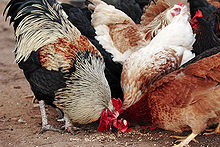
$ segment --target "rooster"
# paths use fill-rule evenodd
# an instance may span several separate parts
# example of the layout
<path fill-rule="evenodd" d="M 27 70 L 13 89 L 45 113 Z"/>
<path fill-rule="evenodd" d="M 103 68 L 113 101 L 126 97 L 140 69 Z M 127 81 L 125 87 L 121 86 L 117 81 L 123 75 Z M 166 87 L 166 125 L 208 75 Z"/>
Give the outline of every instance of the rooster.
<path fill-rule="evenodd" d="M 110 88 L 104 74 L 105 64 L 102 56 L 90 41 L 84 36 L 80 32 L 71 22 L 67 20 L 61 8 L 60 4 L 53 0 L 49 1 L 45 0 L 11 0 L 6 7 L 4 12 L 8 10 L 6 18 L 11 17 L 10 22 L 14 22 L 14 26 L 16 41 L 16 46 L 14 51 L 15 55 L 15 60 L 23 71 L 26 78 L 30 85 L 35 96 L 39 101 L 42 118 L 42 126 L 41 133 L 47 130 L 60 131 L 60 130 L 48 124 L 45 108 L 45 103 L 58 108 L 64 112 L 65 130 L 75 133 L 71 123 L 87 124 L 96 121 L 101 117 L 98 131 L 108 130 L 110 124 L 117 126 L 117 114 L 121 114 L 121 104 L 120 100 L 111 99 L 111 93 Z"/>
<path fill-rule="evenodd" d="M 123 64 L 126 59 L 133 53 L 143 47 L 147 46 L 153 37 L 164 27 L 171 22 L 174 16 L 179 15 L 182 6 L 178 4 L 168 8 L 162 13 L 155 17 L 155 18 L 151 23 L 146 26 L 140 25 L 135 24 L 131 18 L 121 11 L 112 6 L 107 4 L 100 0 L 89 0 L 95 5 L 89 5 L 89 8 L 94 9 L 94 13 L 92 15 L 92 24 L 96 30 L 97 38 L 104 48 L 113 55 L 113 61 Z M 157 7 L 162 7 L 162 10 L 164 10 L 164 7 L 168 7 L 170 5 L 164 5 L 165 1 L 161 1 L 161 3 L 157 3 Z"/>

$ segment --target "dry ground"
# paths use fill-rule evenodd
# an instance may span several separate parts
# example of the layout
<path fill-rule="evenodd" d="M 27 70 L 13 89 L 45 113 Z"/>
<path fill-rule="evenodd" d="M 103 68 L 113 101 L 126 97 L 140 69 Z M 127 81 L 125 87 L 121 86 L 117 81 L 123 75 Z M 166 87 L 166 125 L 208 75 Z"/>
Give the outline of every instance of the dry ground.
<path fill-rule="evenodd" d="M 31 100 L 23 97 L 33 94 L 32 93 L 29 86 L 22 72 L 14 62 L 13 48 L 15 43 L 13 36 L 12 26 L 8 26 L 8 22 L 4 22 L 4 18 L 2 16 L 2 12 L 6 4 L 6 1 L 1 0 L 0 3 L 0 76 L 0 146 L 4 147 L 13 146 L 19 147 L 32 146 L 52 147 L 61 146 L 67 147 L 68 146 L 150 146 L 148 147 L 155 146 L 159 147 L 164 146 L 170 146 L 174 144 L 174 139 L 170 138 L 171 135 L 186 135 L 190 133 L 188 132 L 181 134 L 176 133 L 159 129 L 153 130 L 146 130 L 136 127 L 130 132 L 116 137 L 113 133 L 101 133 L 97 132 L 95 127 L 91 125 L 83 126 L 81 130 L 74 136 L 68 133 L 62 134 L 55 132 L 46 132 L 43 134 L 38 134 L 41 128 L 41 121 L 40 112 L 38 107 L 33 107 Z M 215 135 L 205 136 L 201 134 L 197 137 L 198 143 L 191 142 L 189 146 L 208 146 L 215 147 L 220 146 L 220 135 Z M 57 115 L 53 108 L 47 107 L 47 111 L 49 116 L 49 122 L 55 125 L 63 125 L 56 122 Z"/>

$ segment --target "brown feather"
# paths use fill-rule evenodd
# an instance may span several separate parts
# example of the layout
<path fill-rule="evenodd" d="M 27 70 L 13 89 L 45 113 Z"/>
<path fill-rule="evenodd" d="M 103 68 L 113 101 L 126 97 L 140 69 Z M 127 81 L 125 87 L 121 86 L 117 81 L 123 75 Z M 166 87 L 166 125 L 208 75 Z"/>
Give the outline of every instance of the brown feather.
<path fill-rule="evenodd" d="M 218 54 L 208 57 L 186 67 L 178 70 L 165 76 L 160 80 L 153 85 L 147 92 L 143 94 L 143 98 L 135 104 L 130 107 L 126 110 L 122 116 L 123 118 L 127 119 L 129 123 L 138 123 L 142 125 L 146 125 L 148 124 L 168 130 L 180 132 L 187 129 L 187 130 L 191 128 L 194 133 L 198 134 L 202 132 L 208 125 L 218 123 L 220 122 L 220 77 L 220 52 Z"/>
<path fill-rule="evenodd" d="M 116 48 L 122 53 L 123 53 L 129 49 L 130 50 L 133 52 L 147 45 L 147 41 L 145 39 L 145 35 L 146 31 L 145 28 L 139 25 L 134 25 L 129 22 L 125 21 L 124 23 L 116 23 L 118 24 L 109 25 L 109 33 L 113 41 Z"/>
<path fill-rule="evenodd" d="M 145 6 L 144 9 L 143 16 L 142 14 L 141 20 L 141 24 L 145 26 L 147 25 L 154 20 L 155 17 L 159 15 L 159 14 L 163 12 L 169 8 L 170 8 L 170 5 L 166 2 L 163 0 L 159 0 L 158 2 L 157 0 L 156 6 L 152 1 L 151 4 L 149 6 Z"/>
<path fill-rule="evenodd" d="M 155 121 L 156 125 L 165 129 L 176 131 L 184 130 L 188 126 L 190 126 L 194 133 L 201 133 L 205 128 L 209 124 L 218 123 L 220 120 L 219 111 L 220 113 L 220 85 L 219 87 L 220 80 L 220 53 L 204 59 L 192 64 L 185 68 L 179 70 L 168 75 L 163 78 L 158 82 L 149 90 L 147 95 L 150 109 L 152 117 L 152 121 Z M 158 113 L 160 113 L 158 117 Z"/>
<path fill-rule="evenodd" d="M 61 66 L 63 69 L 63 70 L 67 70 L 71 68 L 73 65 L 78 51 L 84 52 L 89 51 L 93 54 L 99 56 L 101 59 L 102 57 L 100 54 L 94 47 L 90 42 L 85 36 L 81 35 L 80 37 L 73 42 L 69 40 L 66 38 L 61 38 L 57 39 L 57 42 L 48 44 L 42 47 L 38 50 L 39 55 L 41 64 L 47 69 L 49 70 L 53 70 L 57 71 Z"/>
<path fill-rule="evenodd" d="M 220 7 L 220 3 L 219 0 L 208 0 L 206 1 L 213 5 L 217 7 Z"/>

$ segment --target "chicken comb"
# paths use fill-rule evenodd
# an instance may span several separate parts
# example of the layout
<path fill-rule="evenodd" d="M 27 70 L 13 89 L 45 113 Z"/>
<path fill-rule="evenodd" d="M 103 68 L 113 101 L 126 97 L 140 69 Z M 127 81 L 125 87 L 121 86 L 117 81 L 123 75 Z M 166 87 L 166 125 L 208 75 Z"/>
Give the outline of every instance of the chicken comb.
<path fill-rule="evenodd" d="M 192 19 L 191 27 L 194 29 L 195 28 L 199 25 L 197 22 L 196 18 L 201 17 L 199 18 L 203 17 L 203 15 L 201 11 L 199 10 L 198 10 Z"/>
<path fill-rule="evenodd" d="M 184 4 L 181 2 L 179 2 L 176 4 L 182 7 L 184 7 Z"/>
<path fill-rule="evenodd" d="M 198 10 L 195 15 L 194 17 L 203 17 L 203 15 L 201 11 L 199 10 Z"/>
<path fill-rule="evenodd" d="M 118 111 L 120 114 L 120 112 L 126 110 L 120 107 L 122 107 L 122 102 L 120 98 L 117 99 L 113 98 L 112 101 L 112 103 L 115 109 L 114 111 Z"/>
<path fill-rule="evenodd" d="M 122 113 L 121 112 L 125 110 L 126 109 L 121 108 L 122 106 L 122 101 L 119 99 L 112 98 L 112 103 L 114 107 L 114 111 L 113 113 L 107 108 L 103 110 L 101 115 L 100 122 L 100 123 L 97 129 L 98 132 L 106 131 L 107 133 L 109 130 L 111 125 L 112 125 L 118 129 L 118 131 L 119 131 L 123 132 L 121 133 L 128 132 L 132 129 L 128 128 L 128 126 L 127 121 L 124 119 L 117 120 L 118 116 Z"/>

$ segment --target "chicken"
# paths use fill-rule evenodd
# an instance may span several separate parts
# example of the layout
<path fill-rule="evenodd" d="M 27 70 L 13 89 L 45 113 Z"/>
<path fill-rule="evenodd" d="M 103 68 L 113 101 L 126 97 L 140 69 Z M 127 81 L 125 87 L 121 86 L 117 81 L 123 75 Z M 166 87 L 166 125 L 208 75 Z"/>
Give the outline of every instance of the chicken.
<path fill-rule="evenodd" d="M 174 6 L 168 9 L 164 12 L 155 18 L 153 22 L 147 26 L 139 25 L 135 24 L 130 17 L 129 17 L 124 13 L 118 10 L 114 7 L 105 3 L 100 0 L 89 0 L 95 5 L 91 6 L 90 4 L 89 8 L 94 9 L 94 13 L 92 15 L 92 24 L 96 31 L 97 36 L 96 38 L 107 52 L 111 53 L 114 61 L 123 64 L 126 59 L 133 53 L 143 47 L 147 46 L 153 37 L 165 26 L 170 23 L 174 16 L 178 15 L 182 7 L 181 4 L 174 5 Z"/>
<path fill-rule="evenodd" d="M 180 132 L 191 129 L 192 133 L 179 144 L 179 146 L 185 146 L 199 134 L 209 125 L 219 123 L 220 121 L 220 53 L 220 47 L 215 49 L 219 51 L 217 54 L 210 57 L 205 58 L 178 70 L 169 74 L 165 76 L 153 85 L 147 92 L 143 94 L 143 98 L 135 104 L 128 108 L 122 115 L 129 123 L 136 123 L 144 125 L 150 125 L 173 131 Z M 220 133 L 219 124 L 214 133 Z"/>
<path fill-rule="evenodd" d="M 218 8 L 212 5 L 205 0 L 200 0 L 194 1 L 196 0 L 192 1 L 194 0 L 188 0 L 188 1 L 190 5 L 190 9 L 191 17 L 193 18 L 198 10 L 202 11 L 204 19 L 206 19 L 210 24 L 212 29 L 216 34 L 219 38 L 220 36 L 220 8 Z"/>
<path fill-rule="evenodd" d="M 203 15 L 201 11 L 199 9 L 198 11 L 194 17 L 192 19 L 192 23 L 191 25 L 193 29 L 195 34 L 196 34 L 196 40 L 194 44 L 193 45 L 193 52 L 194 52 L 196 56 L 200 54 L 206 50 L 210 49 L 216 46 L 220 46 L 220 40 L 215 34 L 212 29 L 210 24 L 207 20 L 203 18 Z"/>
<path fill-rule="evenodd" d="M 175 69 L 180 61 L 181 51 L 182 47 L 187 44 L 191 47 L 194 41 L 193 34 L 188 21 L 187 22 L 188 16 L 183 9 L 179 15 L 174 17 L 173 21 L 153 38 L 147 49 L 144 48 L 131 55 L 131 57 L 123 64 L 122 79 L 122 85 L 124 96 L 123 108 L 127 108 L 119 117 L 127 120 L 130 126 L 135 124 L 152 126 L 161 128 L 167 130 L 178 132 L 191 129 L 192 133 L 188 136 L 183 138 L 177 146 L 186 146 L 199 134 L 206 129 L 207 126 L 218 123 L 220 122 L 220 52 L 220 46 L 217 46 L 204 52 L 196 57 L 196 61 L 191 60 L 189 64 L 175 71 L 168 73 L 170 71 Z M 151 46 L 154 46 L 158 48 L 162 45 L 166 46 L 162 52 L 155 52 L 156 49 Z M 220 133 L 220 124 L 213 133 Z M 166 54 L 161 54 L 167 50 L 171 51 Z M 158 38 L 162 41 L 160 43 L 156 42 Z M 175 26 L 176 27 L 180 28 L 173 31 Z M 207 53 L 212 56 L 208 57 L 207 58 Z M 172 136 L 178 138 L 182 138 L 178 136 Z M 175 38 L 171 36 L 175 34 Z M 152 48 L 151 53 L 149 50 Z M 172 48 L 174 53 L 172 54 Z M 161 39 L 163 36 L 164 40 Z"/>
<path fill-rule="evenodd" d="M 122 110 L 121 108 L 120 110 L 121 100 L 111 99 L 111 91 L 104 73 L 105 66 L 103 58 L 99 52 L 86 37 L 81 34 L 80 31 L 67 20 L 62 11 L 60 4 L 53 0 L 49 1 L 45 0 L 11 0 L 6 7 L 4 11 L 8 10 L 6 18 L 11 17 L 10 22 L 14 22 L 14 26 L 16 41 L 15 52 L 15 60 L 23 71 L 26 78 L 30 85 L 35 96 L 39 101 L 42 118 L 42 132 L 48 130 L 61 131 L 48 124 L 44 103 L 58 108 L 64 112 L 65 129 L 73 134 L 72 123 L 87 124 L 96 121 L 101 117 L 100 122 L 101 130 L 99 126 L 98 131 L 108 130 L 109 125 L 113 124 L 117 125 L 117 116 L 114 114 L 120 114 Z"/>
<path fill-rule="evenodd" d="M 195 40 L 191 27 L 188 21 L 188 12 L 186 6 L 182 5 L 182 7 L 180 10 L 180 14 L 174 17 L 173 21 L 166 27 L 161 30 L 152 40 L 149 45 L 137 51 L 130 56 L 126 61 L 123 66 L 121 78 L 121 84 L 124 95 L 124 100 L 123 105 L 124 109 L 129 107 L 141 99 L 143 95 L 151 85 L 158 80 L 163 76 L 179 67 L 179 66 L 182 61 L 182 57 L 185 50 L 190 50 Z"/>
<path fill-rule="evenodd" d="M 193 18 L 198 10 L 202 11 L 203 14 L 205 19 L 215 10 L 216 10 L 216 7 L 212 5 L 205 0 L 187 0 L 189 4 L 190 8 L 190 13 L 192 18 Z"/>
<path fill-rule="evenodd" d="M 143 8 L 143 13 L 141 17 L 141 24 L 145 26 L 146 26 L 153 21 L 155 22 L 151 24 L 154 24 L 155 26 L 156 20 L 162 19 L 161 18 L 165 17 L 164 14 L 163 15 L 159 15 L 160 13 L 167 13 L 163 11 L 165 11 L 171 7 L 169 3 L 168 3 L 163 0 L 158 0 L 156 4 L 153 4 L 151 1 L 151 3 L 148 7 L 148 5 Z M 158 18 L 154 20 L 154 18 L 157 17 L 158 17 Z"/>

